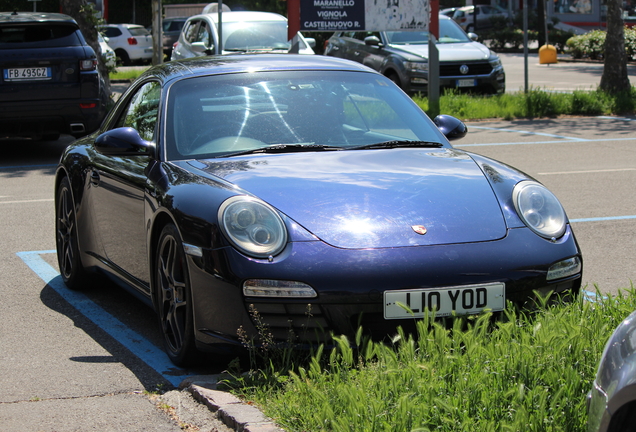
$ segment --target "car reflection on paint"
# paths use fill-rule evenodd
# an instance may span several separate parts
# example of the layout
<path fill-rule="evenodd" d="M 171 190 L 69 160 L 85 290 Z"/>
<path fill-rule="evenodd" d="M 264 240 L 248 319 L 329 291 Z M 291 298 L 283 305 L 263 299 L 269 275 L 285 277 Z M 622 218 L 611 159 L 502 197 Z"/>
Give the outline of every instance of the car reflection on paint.
<path fill-rule="evenodd" d="M 467 126 L 453 117 L 440 115 L 432 121 L 389 79 L 357 63 L 329 57 L 267 54 L 214 57 L 171 62 L 147 70 L 123 95 L 97 132 L 70 145 L 63 155 L 56 176 L 57 254 L 62 277 L 71 289 L 83 289 L 92 270 L 101 271 L 145 300 L 156 310 L 168 355 L 176 365 L 188 365 L 207 350 L 220 354 L 240 350 L 239 328 L 256 337 L 253 310 L 276 338 L 301 343 L 320 341 L 331 333 L 352 335 L 360 324 L 374 339 L 382 339 L 434 309 L 439 317 L 502 310 L 508 300 L 522 303 L 540 293 L 576 294 L 580 289 L 582 258 L 565 213 L 555 196 L 540 184 L 515 169 L 488 158 L 453 148 L 448 140 L 464 137 Z"/>

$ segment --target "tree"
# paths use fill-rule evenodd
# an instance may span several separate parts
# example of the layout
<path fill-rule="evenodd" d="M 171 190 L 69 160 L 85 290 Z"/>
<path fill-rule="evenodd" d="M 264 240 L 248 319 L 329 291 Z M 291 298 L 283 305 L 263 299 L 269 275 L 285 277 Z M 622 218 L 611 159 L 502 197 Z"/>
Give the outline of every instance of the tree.
<path fill-rule="evenodd" d="M 98 69 L 103 78 L 106 86 L 107 94 L 110 94 L 110 88 L 109 71 L 103 59 L 100 46 L 98 41 L 97 28 L 100 20 L 97 16 L 92 4 L 88 4 L 86 0 L 60 0 L 61 12 L 70 16 L 75 19 L 78 24 L 83 35 L 87 42 L 93 49 L 97 55 L 98 65 Z"/>
<path fill-rule="evenodd" d="M 604 49 L 605 57 L 604 64 L 604 68 L 600 84 L 600 89 L 610 93 L 614 93 L 627 92 L 631 91 L 631 85 L 628 77 L 627 66 L 627 58 L 625 46 L 624 23 L 622 17 L 622 0 L 607 0 L 607 31 Z"/>

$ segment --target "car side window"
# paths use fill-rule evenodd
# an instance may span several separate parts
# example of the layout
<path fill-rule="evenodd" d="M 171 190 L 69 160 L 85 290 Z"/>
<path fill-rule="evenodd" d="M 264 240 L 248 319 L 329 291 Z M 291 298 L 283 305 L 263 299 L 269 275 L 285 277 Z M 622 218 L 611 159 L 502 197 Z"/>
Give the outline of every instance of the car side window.
<path fill-rule="evenodd" d="M 203 43 L 206 47 L 209 46 L 209 41 L 210 41 L 207 23 L 205 21 L 201 21 L 201 23 L 196 37 L 195 42 L 203 42 Z"/>
<path fill-rule="evenodd" d="M 150 82 L 143 85 L 132 97 L 117 123 L 116 127 L 130 127 L 135 129 L 144 140 L 149 141 L 153 141 L 158 117 L 158 110 L 161 93 L 161 88 L 158 82 Z"/>
<path fill-rule="evenodd" d="M 194 20 L 189 23 L 189 24 L 186 30 L 185 31 L 185 40 L 189 43 L 190 43 L 194 42 L 197 35 L 197 31 L 198 25 L 200 21 L 198 20 Z"/>
<path fill-rule="evenodd" d="M 122 33 L 120 29 L 111 27 L 107 27 L 103 29 L 103 35 L 104 33 L 106 37 L 117 37 L 122 35 Z"/>

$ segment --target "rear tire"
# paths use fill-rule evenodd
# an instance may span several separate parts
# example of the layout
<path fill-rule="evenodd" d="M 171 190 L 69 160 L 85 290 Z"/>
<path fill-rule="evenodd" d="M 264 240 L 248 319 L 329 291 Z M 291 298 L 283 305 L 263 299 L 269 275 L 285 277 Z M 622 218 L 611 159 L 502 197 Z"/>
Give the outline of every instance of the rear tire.
<path fill-rule="evenodd" d="M 75 205 L 72 194 L 70 183 L 66 176 L 61 181 L 57 191 L 56 200 L 56 242 L 57 256 L 60 273 L 63 280 L 67 287 L 73 290 L 79 290 L 87 287 L 87 274 L 82 264 L 80 256 Z"/>
<path fill-rule="evenodd" d="M 123 66 L 127 66 L 131 65 L 130 57 L 129 56 L 126 51 L 122 49 L 119 49 L 115 51 L 117 57 Z"/>
<path fill-rule="evenodd" d="M 155 256 L 155 294 L 157 311 L 165 349 L 171 361 L 179 367 L 191 366 L 201 360 L 203 356 L 196 348 L 191 290 L 186 258 L 181 237 L 175 225 L 169 224 L 163 228 L 159 239 Z"/>

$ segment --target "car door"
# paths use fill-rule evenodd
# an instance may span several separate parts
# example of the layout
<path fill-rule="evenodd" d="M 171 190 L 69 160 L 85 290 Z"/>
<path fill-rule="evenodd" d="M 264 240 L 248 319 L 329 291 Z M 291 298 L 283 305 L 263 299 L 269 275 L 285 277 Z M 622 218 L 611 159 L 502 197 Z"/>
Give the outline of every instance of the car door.
<path fill-rule="evenodd" d="M 134 277 L 138 285 L 149 287 L 150 280 L 146 240 L 145 215 L 145 193 L 147 186 L 146 170 L 152 160 L 150 156 L 110 156 L 96 153 L 90 175 L 91 202 L 96 221 L 97 230 L 107 259 L 112 267 L 126 278 Z M 127 104 L 111 127 L 130 127 L 136 130 L 145 141 L 155 142 L 155 132 L 158 119 L 158 112 L 161 90 L 160 83 L 151 81 L 142 85 L 130 96 Z"/>

